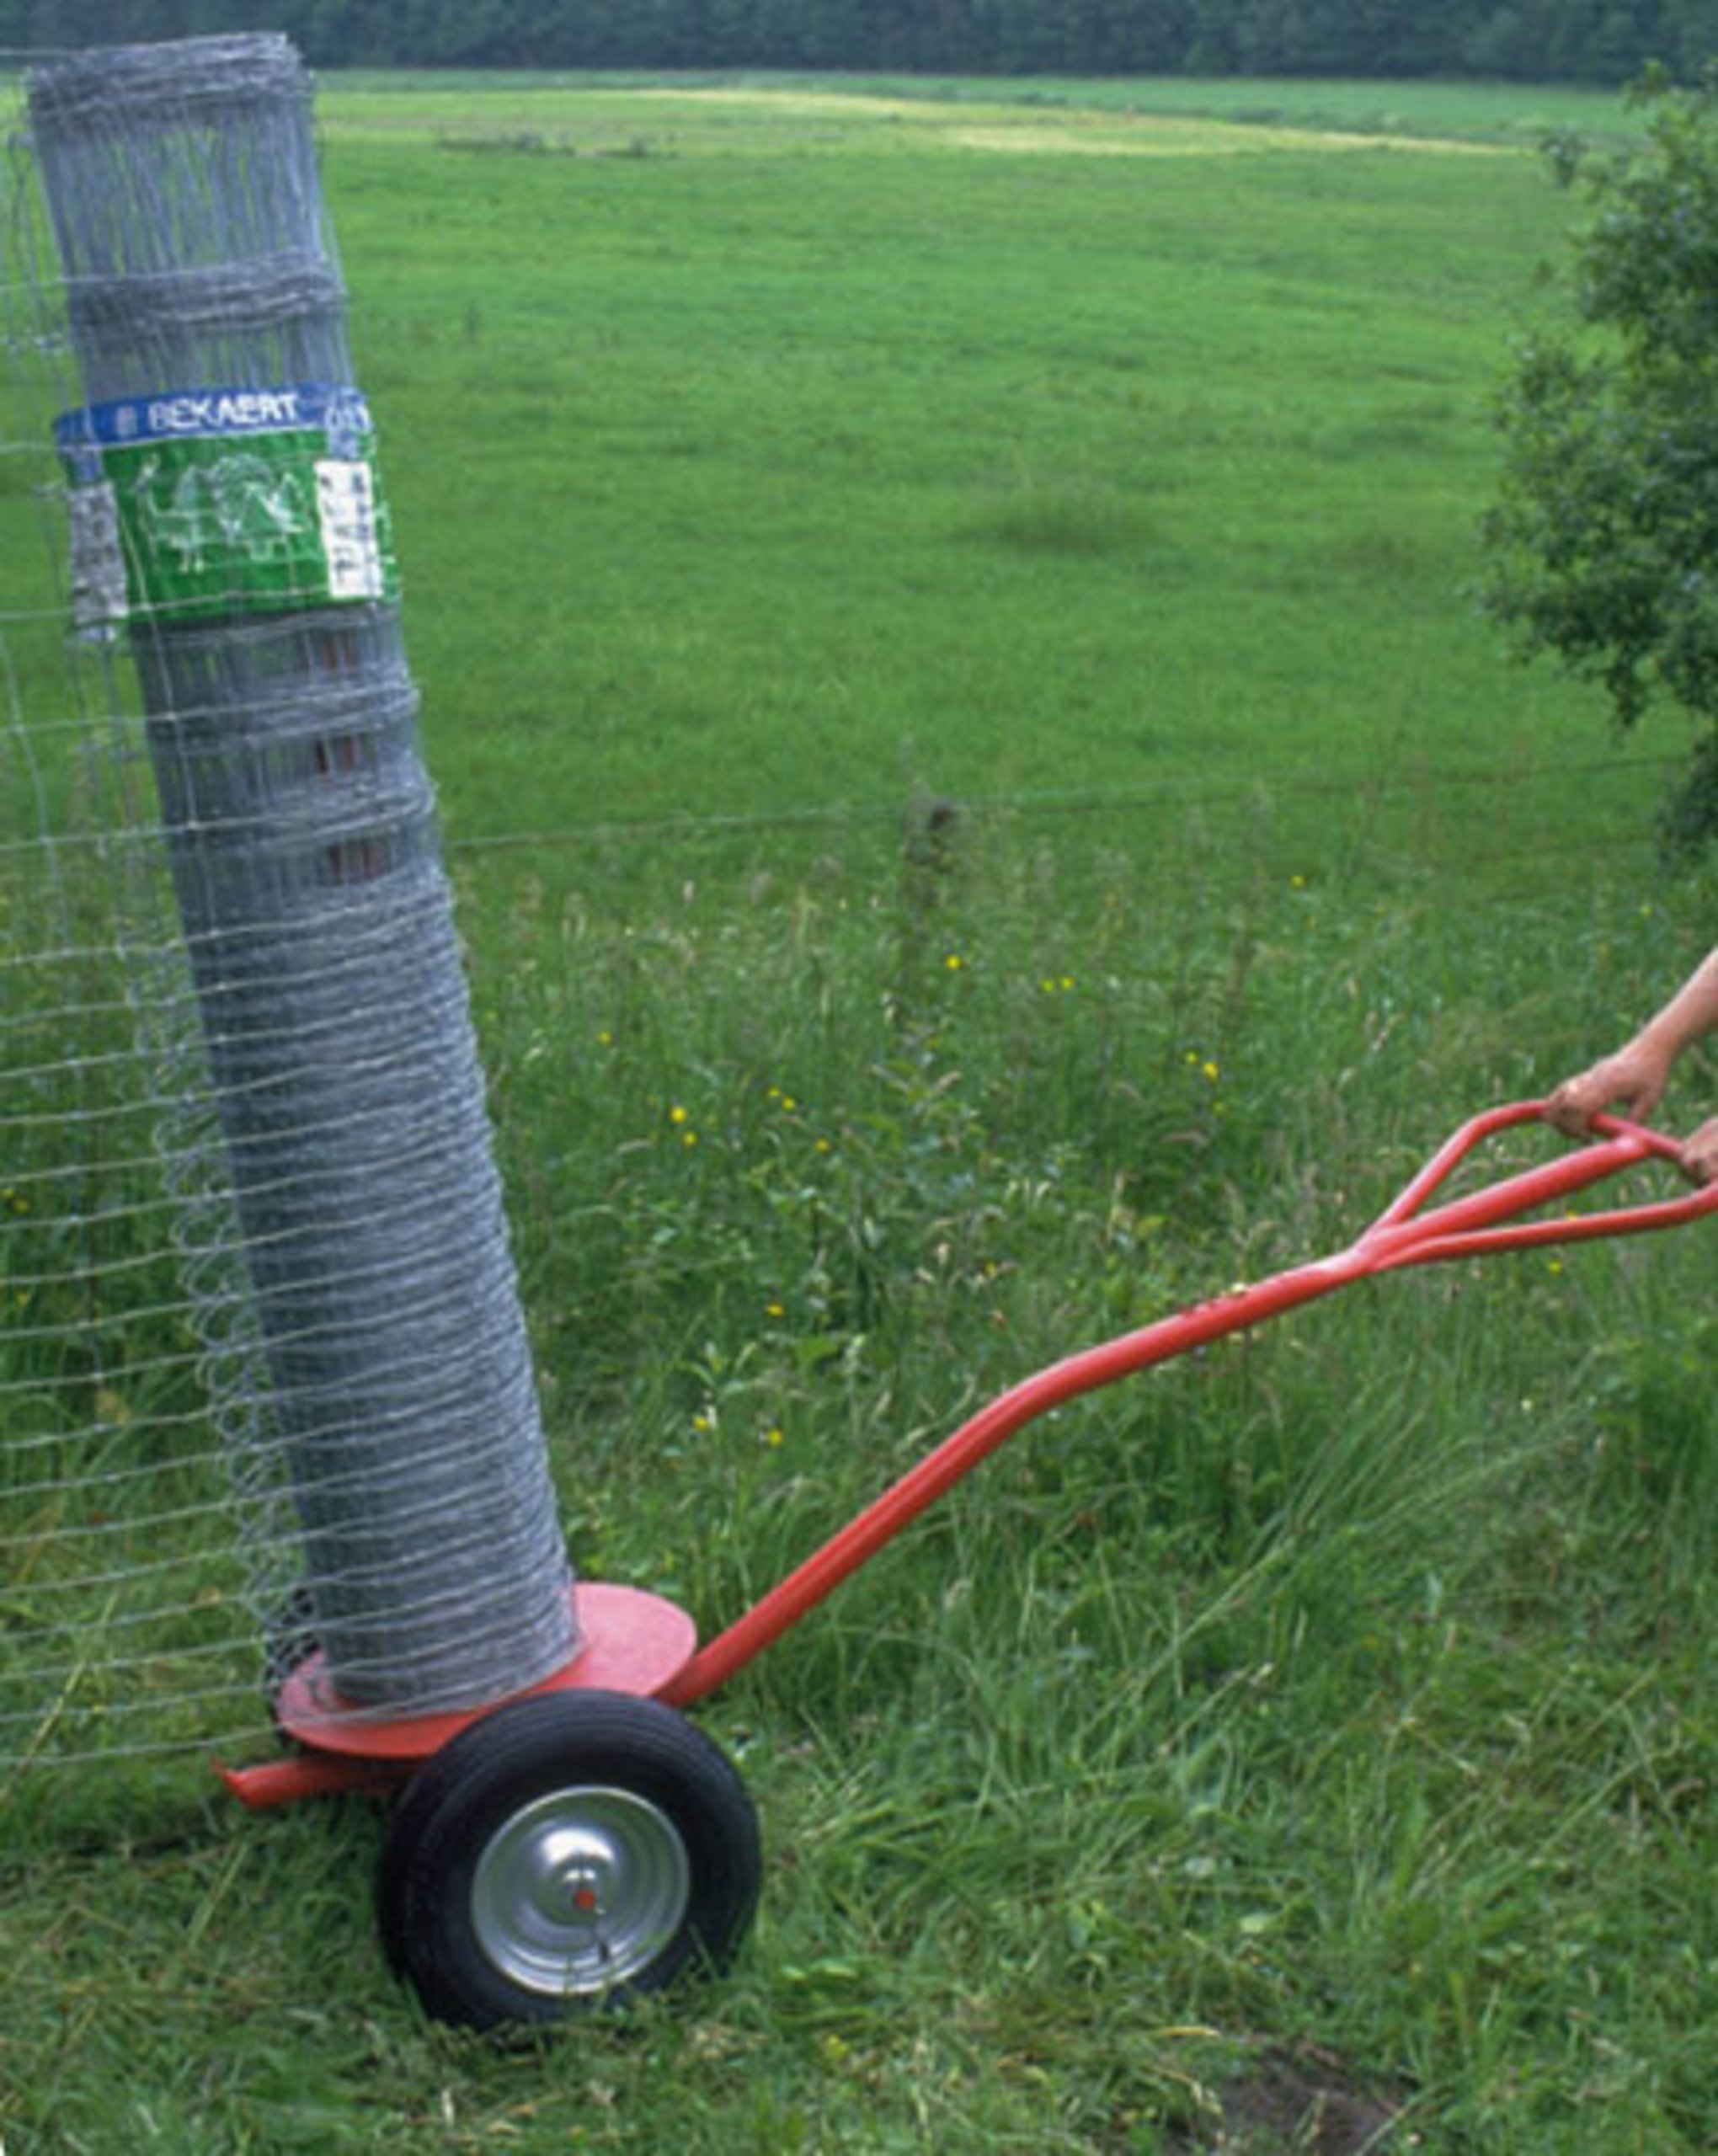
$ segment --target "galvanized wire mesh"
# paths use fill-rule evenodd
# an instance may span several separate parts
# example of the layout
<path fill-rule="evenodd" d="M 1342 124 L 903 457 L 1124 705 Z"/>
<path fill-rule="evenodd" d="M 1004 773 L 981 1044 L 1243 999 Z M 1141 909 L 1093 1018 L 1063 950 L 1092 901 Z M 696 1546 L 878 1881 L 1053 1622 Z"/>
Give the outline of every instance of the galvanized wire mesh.
<path fill-rule="evenodd" d="M 0 1568 L 38 1583 L 0 1648 L 0 1756 L 196 1737 L 215 1716 L 183 1704 L 235 1689 L 233 1598 L 257 1618 L 291 1588 L 325 1657 L 325 1684 L 352 1711 L 409 1714 L 486 1703 L 547 1675 L 576 1652 L 568 1581 L 490 1146 L 478 1070 L 361 400 L 351 387 L 343 288 L 320 205 L 306 78 L 284 40 L 248 36 L 80 55 L 37 70 L 29 83 L 34 164 L 13 154 L 8 187 L 7 351 L 20 429 L 1 460 L 6 674 L 0 835 L 0 1231 L 10 1320 L 0 1355 Z M 47 422 L 57 401 L 66 467 L 46 463 Z"/>

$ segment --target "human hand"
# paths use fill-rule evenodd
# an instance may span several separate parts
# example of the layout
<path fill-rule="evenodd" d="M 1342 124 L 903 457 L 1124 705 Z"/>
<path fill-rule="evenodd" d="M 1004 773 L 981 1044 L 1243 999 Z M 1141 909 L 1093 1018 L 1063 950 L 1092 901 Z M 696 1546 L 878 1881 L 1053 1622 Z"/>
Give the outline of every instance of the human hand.
<path fill-rule="evenodd" d="M 1702 1124 L 1681 1147 L 1678 1164 L 1692 1182 L 1703 1185 L 1718 1182 L 1718 1117 Z"/>
<path fill-rule="evenodd" d="M 1588 1133 L 1594 1115 L 1614 1108 L 1631 1120 L 1641 1121 L 1649 1115 L 1662 1097 L 1669 1075 L 1670 1058 L 1637 1041 L 1564 1082 L 1547 1099 L 1544 1110 L 1545 1118 L 1568 1136 L 1582 1136 Z"/>

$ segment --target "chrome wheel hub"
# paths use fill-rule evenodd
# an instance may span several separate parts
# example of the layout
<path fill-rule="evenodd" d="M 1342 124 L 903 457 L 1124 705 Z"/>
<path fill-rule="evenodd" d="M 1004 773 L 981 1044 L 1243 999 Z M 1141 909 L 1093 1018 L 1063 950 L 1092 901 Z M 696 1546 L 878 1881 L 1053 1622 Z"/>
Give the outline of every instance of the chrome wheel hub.
<path fill-rule="evenodd" d="M 474 1934 L 481 1950 L 504 1976 L 531 1992 L 560 1997 L 599 1993 L 627 1983 L 642 1973 L 672 1940 L 684 1920 L 691 1894 L 691 1867 L 682 1838 L 670 1818 L 654 1804 L 625 1790 L 593 1785 L 555 1791 L 514 1813 L 486 1844 L 473 1875 L 471 1906 Z"/>

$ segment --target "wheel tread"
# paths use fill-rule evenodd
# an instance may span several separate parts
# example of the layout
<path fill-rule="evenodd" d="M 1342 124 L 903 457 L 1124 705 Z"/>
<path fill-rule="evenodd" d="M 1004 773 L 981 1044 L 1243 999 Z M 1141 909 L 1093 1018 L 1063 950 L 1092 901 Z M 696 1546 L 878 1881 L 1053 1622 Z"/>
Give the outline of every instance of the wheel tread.
<path fill-rule="evenodd" d="M 619 1693 L 554 1694 L 510 1704 L 478 1720 L 432 1757 L 413 1777 L 397 1803 L 381 1855 L 376 1898 L 379 1933 L 389 1962 L 438 2019 L 481 2027 L 560 2020 L 588 2007 L 664 1988 L 691 1967 L 725 1967 L 751 1923 L 760 1884 L 761 1857 L 755 1813 L 738 1772 L 715 1742 L 678 1713 L 659 1703 Z M 685 1840 L 695 1876 L 691 1906 L 677 1935 L 648 1967 L 611 1992 L 542 1994 L 512 1982 L 491 1963 L 472 1935 L 466 1901 L 481 1849 L 510 1814 L 558 1789 L 589 1783 L 622 1787 L 661 1807 Z"/>

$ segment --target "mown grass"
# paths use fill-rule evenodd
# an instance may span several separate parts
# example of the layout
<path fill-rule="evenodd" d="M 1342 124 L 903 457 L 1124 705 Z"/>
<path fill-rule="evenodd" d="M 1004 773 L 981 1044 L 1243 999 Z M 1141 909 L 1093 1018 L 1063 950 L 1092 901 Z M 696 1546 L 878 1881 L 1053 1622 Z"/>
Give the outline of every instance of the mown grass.
<path fill-rule="evenodd" d="M 1660 994 L 1710 940 L 1710 887 L 1659 883 L 1643 835 L 1659 769 L 1609 761 L 1595 718 L 1555 683 L 1507 677 L 1460 596 L 1489 462 L 1482 405 L 1513 309 L 1559 214 L 1523 158 L 1296 151 L 1153 162 L 844 136 L 836 115 L 738 107 L 670 142 L 660 104 L 569 92 L 574 155 L 448 153 L 387 97 L 333 92 L 327 167 L 407 554 L 408 624 L 446 815 L 521 1274 L 575 1560 L 726 1621 L 981 1399 L 1064 1351 L 1344 1242 L 1464 1113 L 1542 1089 Z M 0 2072 L 8 2142 L 29 2148 L 1180 2151 L 1214 2143 L 1227 2083 L 1287 2054 L 1401 2110 L 1395 2146 L 1488 2156 L 1695 2151 L 1710 2138 L 1714 1771 L 1710 1251 L 1695 1235 L 1387 1280 L 1064 1412 L 1017 1442 L 700 1714 L 741 1763 L 763 1812 L 770 1872 L 759 1933 L 733 1978 L 686 2001 L 509 2053 L 430 2029 L 384 1972 L 365 1892 L 380 1823 L 360 1803 L 237 1816 L 195 1762 L 120 1763 L 20 1785 L 8 1806 Z M 519 108 L 459 88 L 463 125 L 500 138 Z M 585 155 L 586 109 L 649 154 Z"/>
<path fill-rule="evenodd" d="M 387 436 L 413 595 L 412 643 L 455 835 L 664 815 L 868 810 L 922 791 L 1028 796 L 1310 776 L 1344 788 L 1428 761 L 1562 760 L 1582 707 L 1547 678 L 1500 687 L 1496 642 L 1468 605 L 1475 519 L 1494 462 L 1488 401 L 1566 208 L 1523 152 L 1323 147 L 1314 138 L 1200 124 L 1080 149 L 1093 109 L 995 109 L 1027 131 L 967 143 L 968 105 L 764 93 L 472 93 L 326 100 L 328 188 L 363 293 L 354 334 Z M 456 125 L 502 141 L 532 125 L 591 154 L 447 156 L 430 131 Z"/>

